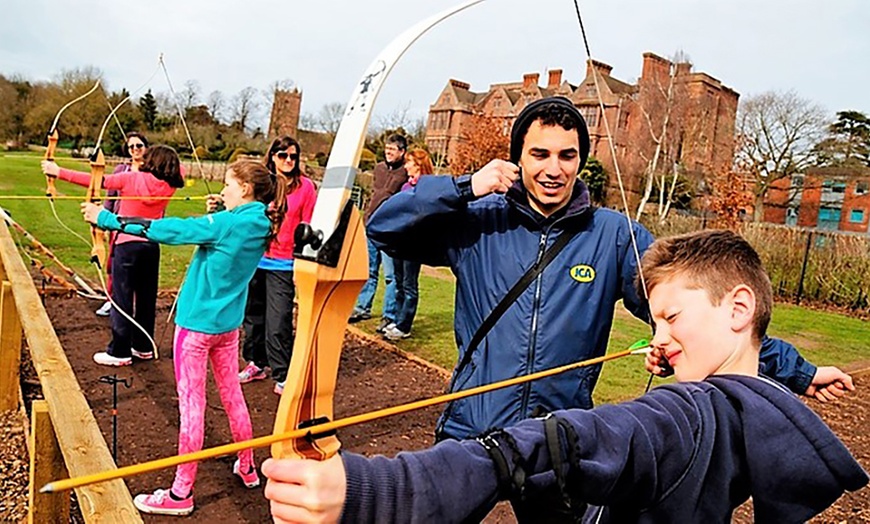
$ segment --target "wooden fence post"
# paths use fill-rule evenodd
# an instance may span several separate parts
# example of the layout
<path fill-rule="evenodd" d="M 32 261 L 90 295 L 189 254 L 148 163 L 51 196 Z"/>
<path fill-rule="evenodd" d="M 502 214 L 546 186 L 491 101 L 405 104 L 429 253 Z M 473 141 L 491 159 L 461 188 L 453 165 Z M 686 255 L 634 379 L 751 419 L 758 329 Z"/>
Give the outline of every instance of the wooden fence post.
<path fill-rule="evenodd" d="M 18 315 L 12 292 L 12 286 L 10 282 L 4 280 L 0 292 L 0 411 L 18 410 L 19 388 L 19 373 L 21 350 L 22 327 Z"/>
<path fill-rule="evenodd" d="M 52 480 L 69 477 L 55 434 L 48 410 L 48 403 L 44 400 L 34 400 L 32 404 L 31 454 L 30 463 L 29 508 L 28 524 L 69 522 L 70 508 L 70 492 L 62 492 L 50 494 L 39 494 L 39 487 Z"/>

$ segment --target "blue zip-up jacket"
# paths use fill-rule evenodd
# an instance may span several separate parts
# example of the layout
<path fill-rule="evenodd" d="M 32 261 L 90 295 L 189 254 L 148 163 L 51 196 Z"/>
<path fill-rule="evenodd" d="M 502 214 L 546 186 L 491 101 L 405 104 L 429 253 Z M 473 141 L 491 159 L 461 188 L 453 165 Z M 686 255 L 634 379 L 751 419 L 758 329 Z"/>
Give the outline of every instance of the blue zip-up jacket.
<path fill-rule="evenodd" d="M 547 219 L 530 209 L 524 186 L 518 180 L 505 195 L 492 195 L 473 201 L 459 190 L 465 177 L 422 176 L 414 190 L 398 193 L 382 204 L 367 223 L 367 233 L 378 248 L 395 257 L 431 265 L 451 267 L 456 279 L 454 328 L 460 359 L 478 327 L 524 273 L 565 230 L 579 230 L 567 245 L 507 311 L 472 354 L 472 361 L 452 382 L 456 391 L 604 355 L 612 324 L 615 305 L 621 298 L 629 312 L 648 322 L 646 301 L 638 296 L 634 285 L 637 263 L 626 217 L 612 210 L 592 208 L 585 183 L 578 180 L 568 205 Z M 560 409 L 592 407 L 592 392 L 601 370 L 601 365 L 578 369 L 545 379 L 457 401 L 446 409 L 440 423 L 445 437 L 462 438 L 479 434 L 491 428 L 506 427 L 530 416 L 538 407 L 548 412 Z M 762 346 L 762 372 L 803 394 L 815 373 L 815 367 L 803 360 L 791 345 L 768 338 Z M 631 222 L 641 256 L 654 239 L 651 234 L 639 224 Z"/>
<path fill-rule="evenodd" d="M 270 231 L 270 222 L 266 214 L 266 206 L 259 201 L 238 206 L 234 209 L 192 218 L 165 218 L 152 221 L 147 225 L 128 222 L 124 227 L 115 215 L 105 210 L 100 212 L 97 226 L 103 229 L 118 230 L 144 237 L 156 242 L 172 245 L 198 245 L 178 296 L 175 323 L 180 327 L 207 334 L 218 334 L 237 329 L 242 323 L 248 290 L 248 285 L 266 248 L 266 239 Z"/>
<path fill-rule="evenodd" d="M 480 521 L 499 499 L 516 497 L 520 483 L 526 499 L 569 496 L 585 522 L 612 523 L 730 523 L 732 510 L 752 496 L 757 523 L 802 523 L 831 505 L 845 490 L 854 491 L 868 484 L 867 474 L 819 417 L 780 385 L 763 378 L 733 375 L 712 376 L 701 382 L 668 384 L 630 402 L 587 410 L 560 411 L 545 419 L 531 419 L 481 440 L 445 441 L 428 450 L 368 459 L 351 453 L 341 453 L 348 482 L 341 522 L 447 523 Z"/>

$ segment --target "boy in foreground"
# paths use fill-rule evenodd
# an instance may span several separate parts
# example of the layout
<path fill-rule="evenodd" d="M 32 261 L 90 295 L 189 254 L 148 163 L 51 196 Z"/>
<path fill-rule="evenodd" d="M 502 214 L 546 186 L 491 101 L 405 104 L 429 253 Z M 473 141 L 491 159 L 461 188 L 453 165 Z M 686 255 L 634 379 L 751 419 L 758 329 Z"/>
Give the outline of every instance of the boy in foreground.
<path fill-rule="evenodd" d="M 269 460 L 261 468 L 269 480 L 266 490 L 276 522 L 442 522 L 480 521 L 499 500 L 541 498 L 570 502 L 564 521 L 615 522 L 727 522 L 736 507 L 752 496 L 756 522 L 802 522 L 824 510 L 846 490 L 856 490 L 868 484 L 867 475 L 829 428 L 792 393 L 758 373 L 758 352 L 770 318 L 772 299 L 771 285 L 757 254 L 745 240 L 730 231 L 706 231 L 656 241 L 644 256 L 642 264 L 656 333 L 651 345 L 671 366 L 679 383 L 661 386 L 633 401 L 587 410 L 566 410 L 497 430 L 473 440 L 445 441 L 425 451 L 401 453 L 394 459 L 344 453 L 327 461 Z M 533 515 L 517 515 L 522 520 L 535 520 Z"/>

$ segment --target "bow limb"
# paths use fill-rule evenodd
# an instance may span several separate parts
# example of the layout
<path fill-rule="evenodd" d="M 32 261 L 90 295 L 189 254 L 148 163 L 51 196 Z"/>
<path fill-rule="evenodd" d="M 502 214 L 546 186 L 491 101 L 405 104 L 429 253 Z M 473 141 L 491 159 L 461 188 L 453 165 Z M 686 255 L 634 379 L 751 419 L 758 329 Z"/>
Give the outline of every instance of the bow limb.
<path fill-rule="evenodd" d="M 59 137 L 57 130 L 58 123 L 63 112 L 71 106 L 87 97 L 97 90 L 101 84 L 98 79 L 91 89 L 62 106 L 55 116 L 48 133 L 48 145 L 44 157 L 45 160 L 54 161 L 54 157 Z M 47 183 L 46 196 L 51 198 L 57 195 L 54 179 L 47 176 Z"/>
<path fill-rule="evenodd" d="M 333 419 L 333 399 L 341 348 L 347 323 L 359 291 L 368 276 L 366 239 L 359 211 L 353 207 L 350 197 L 372 107 L 388 75 L 401 56 L 419 37 L 443 20 L 484 0 L 469 0 L 420 22 L 400 35 L 384 49 L 368 68 L 352 94 L 335 139 L 310 224 L 302 224 L 296 231 L 295 275 L 298 303 L 297 333 L 285 389 L 280 402 L 273 432 L 279 434 Z M 340 443 L 333 433 L 314 439 L 296 439 L 272 444 L 272 457 L 288 457 L 326 459 L 338 452 Z"/>

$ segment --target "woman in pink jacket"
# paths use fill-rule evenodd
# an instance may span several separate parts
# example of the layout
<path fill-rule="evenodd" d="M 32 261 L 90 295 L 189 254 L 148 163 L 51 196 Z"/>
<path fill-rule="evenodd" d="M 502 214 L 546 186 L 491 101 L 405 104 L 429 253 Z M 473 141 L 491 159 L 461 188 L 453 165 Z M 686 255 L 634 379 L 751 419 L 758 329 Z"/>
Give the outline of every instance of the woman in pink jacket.
<path fill-rule="evenodd" d="M 316 198 L 316 191 L 313 182 L 303 174 L 300 168 L 300 146 L 293 137 L 285 136 L 273 140 L 265 158 L 265 165 L 271 172 L 283 174 L 288 179 L 287 196 L 287 211 L 276 240 L 265 253 L 250 283 L 243 327 L 245 332 L 242 355 L 249 364 L 239 373 L 240 383 L 265 379 L 267 366 L 271 368 L 271 377 L 275 381 L 274 392 L 279 395 L 283 392 L 294 341 L 293 320 L 293 305 L 295 290 L 293 279 L 294 259 L 294 233 L 299 222 L 310 222 Z"/>
<path fill-rule="evenodd" d="M 114 242 L 111 269 L 113 280 L 111 295 L 118 307 L 132 316 L 153 339 L 160 255 L 159 245 L 140 237 L 119 233 Z M 162 218 L 169 201 L 165 199 L 152 199 L 147 197 L 168 197 L 184 185 L 179 157 L 173 148 L 163 145 L 158 145 L 147 149 L 138 172 L 130 171 L 106 175 L 103 180 L 103 188 L 107 190 L 117 190 L 122 197 L 146 197 L 141 199 L 123 199 L 118 202 L 117 215 L 157 219 Z M 130 321 L 113 308 L 111 313 L 112 329 L 112 338 L 106 350 L 95 353 L 94 360 L 98 364 L 110 366 L 123 366 L 132 364 L 132 356 L 145 360 L 154 358 L 151 344 L 140 330 L 134 329 Z M 42 167 L 44 174 L 85 187 L 89 186 L 90 174 L 61 168 L 52 161 L 42 161 Z"/>

